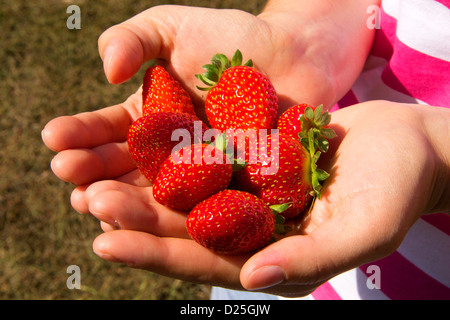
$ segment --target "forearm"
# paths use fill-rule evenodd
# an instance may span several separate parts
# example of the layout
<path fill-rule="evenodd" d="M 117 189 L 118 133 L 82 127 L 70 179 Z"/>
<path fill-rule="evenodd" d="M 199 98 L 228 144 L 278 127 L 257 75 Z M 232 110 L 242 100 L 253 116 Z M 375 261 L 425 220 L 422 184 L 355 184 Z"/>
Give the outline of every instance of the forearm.
<path fill-rule="evenodd" d="M 285 33 L 291 35 L 286 39 L 291 42 L 293 50 L 297 50 L 298 54 L 309 55 L 309 61 L 325 69 L 333 83 L 335 100 L 341 98 L 349 89 L 360 73 L 372 46 L 375 30 L 367 27 L 367 20 L 370 16 L 367 12 L 367 8 L 371 5 L 379 5 L 381 0 L 346 0 L 342 1 L 324 0 L 313 1 L 307 0 L 270 0 L 259 17 L 283 29 Z"/>

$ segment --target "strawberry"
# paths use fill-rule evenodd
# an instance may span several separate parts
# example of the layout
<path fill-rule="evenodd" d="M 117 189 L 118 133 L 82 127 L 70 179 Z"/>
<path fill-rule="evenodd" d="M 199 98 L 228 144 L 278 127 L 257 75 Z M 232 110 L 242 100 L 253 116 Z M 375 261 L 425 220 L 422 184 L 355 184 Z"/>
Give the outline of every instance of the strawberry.
<path fill-rule="evenodd" d="M 129 151 L 137 166 L 143 175 L 144 175 L 152 184 L 161 165 L 170 155 L 173 149 L 180 143 L 176 140 L 180 136 L 172 137 L 173 132 L 177 129 L 185 129 L 190 140 L 194 135 L 194 130 L 197 126 L 201 131 L 201 136 L 209 128 L 195 116 L 187 113 L 161 112 L 149 114 L 138 119 L 130 126 L 127 139 Z"/>
<path fill-rule="evenodd" d="M 310 170 L 310 158 L 305 148 L 303 148 L 299 141 L 288 135 L 278 134 L 271 134 L 264 139 L 260 139 L 258 144 L 249 146 L 249 154 L 253 153 L 258 155 L 256 163 L 248 163 L 242 170 L 235 172 L 233 179 L 233 187 L 245 191 L 249 192 L 259 197 L 268 205 L 289 203 L 290 207 L 281 214 L 287 219 L 295 217 L 302 213 L 311 203 L 312 198 L 311 194 L 312 188 Z"/>
<path fill-rule="evenodd" d="M 326 112 L 324 113 L 321 105 L 313 111 L 311 107 L 305 107 L 305 114 L 301 116 L 301 133 L 294 135 L 290 132 L 271 134 L 265 139 L 260 139 L 258 144 L 250 145 L 246 151 L 248 160 L 253 155 L 258 155 L 257 161 L 248 164 L 240 171 L 236 172 L 233 178 L 232 187 L 241 190 L 247 191 L 260 197 L 265 203 L 269 205 L 290 203 L 290 207 L 281 214 L 287 219 L 293 218 L 299 215 L 311 206 L 313 200 L 321 195 L 321 182 L 329 176 L 326 172 L 317 168 L 317 162 L 321 153 L 328 150 L 328 140 L 336 135 L 333 130 L 325 127 L 332 117 Z"/>
<path fill-rule="evenodd" d="M 189 214 L 186 222 L 187 230 L 192 239 L 207 248 L 219 254 L 243 254 L 257 250 L 268 244 L 271 240 L 276 230 L 275 227 L 278 222 L 274 212 L 284 209 L 276 206 L 273 210 L 257 197 L 249 193 L 235 190 L 224 190 L 199 203 Z"/>
<path fill-rule="evenodd" d="M 275 90 L 269 79 L 259 71 L 252 67 L 253 63 L 250 59 L 245 65 L 242 65 L 242 55 L 238 49 L 230 62 L 224 54 L 216 54 L 213 58 L 211 64 L 202 67 L 208 71 L 204 73 L 195 76 L 209 87 L 198 87 L 198 89 L 208 91 L 205 103 L 205 109 L 208 120 L 211 126 L 223 132 L 227 129 L 270 129 L 275 127 L 278 108 L 278 98 Z"/>
<path fill-rule="evenodd" d="M 328 139 L 334 138 L 335 134 L 327 125 L 330 121 L 331 117 L 328 112 L 323 112 L 323 105 L 319 105 L 318 107 L 311 106 L 307 104 L 298 104 L 285 111 L 279 118 L 277 124 L 277 128 L 280 134 L 289 134 L 298 140 L 301 135 L 301 131 L 306 132 L 311 128 L 319 130 L 319 136 Z M 304 116 L 302 121 L 302 114 Z"/>
<path fill-rule="evenodd" d="M 142 111 L 143 115 L 147 115 L 153 112 L 176 112 L 187 113 L 195 115 L 194 107 L 190 97 L 188 94 L 178 81 L 174 80 L 172 76 L 161 66 L 156 65 L 147 69 L 143 81 L 143 85 L 142 98 L 143 102 Z"/>
<path fill-rule="evenodd" d="M 224 153 L 213 145 L 197 143 L 186 147 L 172 154 L 163 164 L 156 178 L 153 190 L 153 195 L 156 201 L 173 209 L 184 211 L 189 211 L 197 204 L 227 187 L 232 177 L 232 167 L 230 161 Z"/>
<path fill-rule="evenodd" d="M 298 135 L 301 131 L 301 124 L 300 117 L 305 113 L 305 109 L 308 107 L 312 108 L 313 112 L 316 108 L 307 104 L 299 104 L 289 108 L 289 109 L 282 113 L 277 122 L 277 128 L 280 134 L 291 134 L 294 138 L 298 139 Z"/>

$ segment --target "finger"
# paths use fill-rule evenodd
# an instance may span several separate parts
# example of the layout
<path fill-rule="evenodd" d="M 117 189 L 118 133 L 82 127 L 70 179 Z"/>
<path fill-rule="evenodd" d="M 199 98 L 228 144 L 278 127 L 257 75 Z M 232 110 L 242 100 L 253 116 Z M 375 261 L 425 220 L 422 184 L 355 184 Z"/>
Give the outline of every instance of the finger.
<path fill-rule="evenodd" d="M 117 84 L 124 82 L 133 76 L 139 69 L 144 62 L 156 58 L 167 58 L 171 55 L 166 48 L 171 48 L 169 41 L 177 32 L 167 30 L 168 22 L 174 20 L 165 19 L 165 23 L 161 23 L 160 12 L 159 8 L 151 8 L 120 24 L 114 26 L 106 30 L 99 38 L 98 42 L 99 52 L 103 62 L 105 75 L 110 83 Z"/>
<path fill-rule="evenodd" d="M 86 188 L 84 196 L 86 201 L 89 203 L 96 195 L 103 192 L 112 191 L 117 191 L 129 194 L 130 197 L 146 202 L 150 203 L 154 203 L 155 201 L 152 194 L 152 189 L 150 188 L 143 187 L 131 185 L 126 183 L 114 180 L 102 180 L 104 181 L 99 181 L 90 185 Z"/>
<path fill-rule="evenodd" d="M 135 169 L 135 164 L 130 155 L 128 150 L 128 146 L 126 142 L 120 143 L 110 143 L 91 149 L 73 149 L 62 151 L 53 158 L 51 163 L 51 167 L 56 176 L 65 181 L 80 185 L 89 183 L 100 180 L 113 179 L 121 176 Z"/>
<path fill-rule="evenodd" d="M 77 187 L 72 191 L 71 198 L 71 204 L 74 209 L 80 213 L 86 214 L 90 213 L 88 206 L 88 201 L 95 193 L 92 192 L 92 190 L 96 190 L 96 192 L 107 190 L 122 190 L 122 183 L 138 187 L 149 187 L 150 185 L 149 181 L 142 175 L 138 169 L 136 169 L 122 176 L 121 176 L 114 180 L 106 180 L 95 182 L 92 184 L 81 185 Z M 86 196 L 86 191 L 91 190 L 91 195 Z M 115 182 L 121 182 L 116 184 Z M 95 186 L 95 188 L 90 186 Z"/>
<path fill-rule="evenodd" d="M 224 286 L 236 289 L 242 288 L 239 282 L 239 271 L 247 256 L 220 256 L 201 246 L 192 240 L 173 238 L 160 238 L 150 234 L 136 231 L 118 230 L 102 234 L 95 239 L 93 247 L 95 253 L 106 260 L 124 263 L 132 267 L 144 269 L 163 275 L 189 281 L 205 283 Z"/>
<path fill-rule="evenodd" d="M 128 192 L 112 190 L 102 192 L 98 193 L 89 201 L 89 211 L 98 219 L 115 227 L 126 230 L 130 230 L 141 231 L 164 237 L 168 236 L 188 239 L 189 237 L 186 228 L 187 213 L 172 210 L 153 201 L 147 201 L 143 200 L 144 196 L 136 196 L 136 192 Z"/>
<path fill-rule="evenodd" d="M 317 245 L 314 239 L 311 235 L 305 236 L 298 235 L 285 238 L 275 243 L 258 253 L 245 264 L 241 272 L 241 281 L 243 286 L 249 290 L 264 290 L 277 291 L 279 294 L 289 296 L 292 291 L 300 296 L 302 291 L 313 290 L 336 274 L 337 270 L 334 265 L 332 259 L 336 255 L 324 255 L 324 249 Z M 305 289 L 299 291 L 302 287 Z"/>
<path fill-rule="evenodd" d="M 139 91 L 122 104 L 95 111 L 82 113 L 72 116 L 64 116 L 53 119 L 46 125 L 41 134 L 43 140 L 47 147 L 54 151 L 61 151 L 69 149 L 92 148 L 104 144 L 114 142 L 125 142 L 129 127 L 134 119 L 138 118 L 140 114 L 142 100 Z"/>
<path fill-rule="evenodd" d="M 117 181 L 136 186 L 143 187 L 147 187 L 151 185 L 147 178 L 138 170 L 140 169 L 135 169 L 115 179 Z"/>
<path fill-rule="evenodd" d="M 134 185 L 125 181 L 109 180 L 103 180 L 87 185 L 83 185 L 78 187 L 73 190 L 71 198 L 71 202 L 74 209 L 81 213 L 85 213 L 86 214 L 90 213 L 89 208 L 89 202 L 99 193 L 109 191 L 116 191 L 125 192 L 129 194 L 129 196 L 133 198 L 138 197 L 141 201 L 145 201 L 149 202 L 154 200 L 148 192 L 143 192 L 148 189 L 138 188 L 134 188 L 139 185 Z M 141 187 L 148 187 L 149 185 L 147 179 Z"/>
<path fill-rule="evenodd" d="M 370 197 L 379 198 L 372 192 L 368 192 L 367 196 L 354 196 L 339 204 L 333 204 L 333 210 L 322 201 L 317 202 L 313 211 L 328 210 L 329 214 L 317 213 L 322 217 L 329 215 L 329 219 L 321 222 L 319 226 L 308 235 L 300 235 L 284 238 L 258 253 L 247 262 L 242 269 L 241 278 L 243 286 L 251 291 L 276 285 L 305 285 L 318 286 L 336 275 L 349 270 L 365 263 L 379 259 L 393 252 L 400 243 L 406 233 L 406 230 L 399 230 L 400 222 L 393 219 L 386 220 L 387 216 L 393 214 L 391 210 L 384 211 L 372 201 L 370 201 Z M 386 227 L 386 221 L 391 220 L 390 225 Z"/>
<path fill-rule="evenodd" d="M 72 191 L 70 201 L 73 208 L 79 213 L 84 214 L 88 214 L 89 212 L 88 204 L 86 200 L 85 199 L 85 192 L 89 185 L 83 185 L 77 187 Z"/>

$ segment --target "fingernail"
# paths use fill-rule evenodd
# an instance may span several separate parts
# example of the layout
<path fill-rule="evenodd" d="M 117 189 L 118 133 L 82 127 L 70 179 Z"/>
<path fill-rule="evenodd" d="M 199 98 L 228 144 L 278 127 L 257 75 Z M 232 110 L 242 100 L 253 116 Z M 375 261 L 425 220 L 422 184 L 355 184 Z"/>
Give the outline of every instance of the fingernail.
<path fill-rule="evenodd" d="M 115 51 L 114 46 L 114 44 L 109 44 L 105 50 L 104 52 L 103 59 L 103 66 L 105 74 L 108 80 L 109 80 L 109 76 L 108 78 L 111 62 L 113 58 L 113 52 Z"/>
<path fill-rule="evenodd" d="M 115 261 L 119 260 L 117 259 L 113 256 L 108 253 L 102 252 L 103 251 L 98 251 L 94 250 L 94 253 L 101 258 L 109 261 Z"/>
<path fill-rule="evenodd" d="M 111 243 L 108 241 L 102 241 L 103 238 L 99 237 L 94 240 L 93 247 L 93 252 L 98 256 L 101 258 L 112 262 L 123 263 L 123 261 L 111 253 L 111 249 L 110 247 Z"/>
<path fill-rule="evenodd" d="M 254 271 L 249 277 L 247 282 L 246 289 L 251 290 L 258 290 L 263 289 L 277 285 L 285 281 L 286 276 L 284 270 L 278 266 L 272 266 L 264 266 Z"/>
<path fill-rule="evenodd" d="M 107 214 L 102 213 L 91 209 L 91 214 L 97 218 L 99 220 L 111 225 L 115 227 L 120 227 L 119 221 L 118 220 L 113 218 Z"/>

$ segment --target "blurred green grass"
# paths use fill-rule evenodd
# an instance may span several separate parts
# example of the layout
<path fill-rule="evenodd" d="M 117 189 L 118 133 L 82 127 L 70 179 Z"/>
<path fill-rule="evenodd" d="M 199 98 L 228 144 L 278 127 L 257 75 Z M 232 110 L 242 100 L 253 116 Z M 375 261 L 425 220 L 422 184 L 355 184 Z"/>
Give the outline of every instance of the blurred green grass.
<path fill-rule="evenodd" d="M 0 299 L 208 299 L 210 288 L 161 276 L 145 271 L 103 261 L 92 252 L 92 241 L 101 231 L 98 221 L 90 216 L 77 214 L 70 206 L 70 196 L 73 186 L 57 179 L 50 170 L 49 164 L 54 154 L 42 144 L 40 133 L 46 123 L 54 117 L 98 109 L 121 102 L 139 86 L 143 75 L 143 69 L 127 83 L 119 86 L 112 86 L 106 81 L 97 49 L 97 37 L 109 27 L 131 17 L 151 6 L 162 4 L 173 4 L 223 8 L 236 8 L 255 13 L 260 12 L 266 1 L 261 0 L 147 1 L 116 0 L 110 1 L 80 1 L 48 0 L 44 1 L 4 0 L 0 6 L 0 161 Z M 68 15 L 65 10 L 71 3 L 81 7 L 81 30 L 70 30 L 65 26 Z M 68 265 L 79 265 L 81 272 L 81 290 L 69 290 L 66 285 Z"/>

